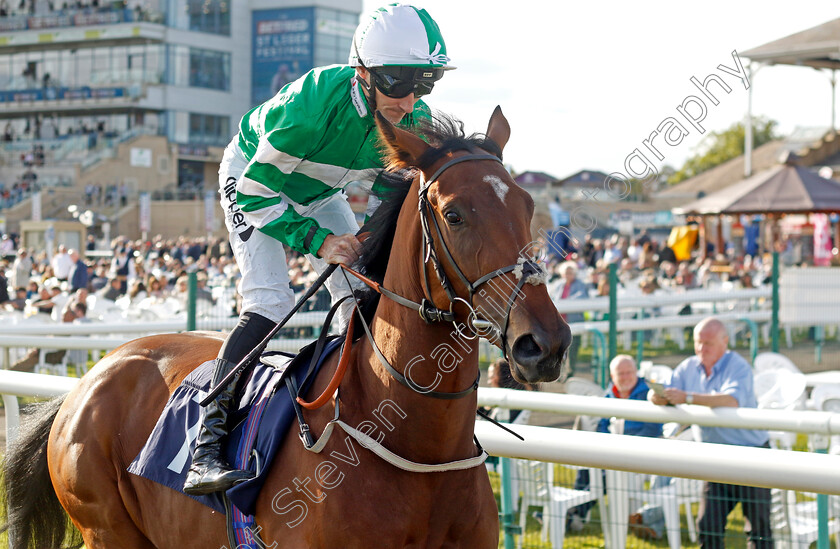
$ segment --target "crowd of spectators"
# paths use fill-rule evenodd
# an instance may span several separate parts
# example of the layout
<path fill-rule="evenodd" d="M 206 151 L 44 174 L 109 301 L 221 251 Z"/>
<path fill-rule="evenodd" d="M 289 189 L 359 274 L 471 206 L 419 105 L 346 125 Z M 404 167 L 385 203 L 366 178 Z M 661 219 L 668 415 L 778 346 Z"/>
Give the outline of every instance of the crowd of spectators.
<path fill-rule="evenodd" d="M 125 15 L 123 19 L 137 21 L 153 21 L 155 17 L 147 2 L 140 2 L 92 0 L 0 0 L 0 18 L 7 17 L 30 16 L 54 16 L 97 13 L 118 12 Z"/>
<path fill-rule="evenodd" d="M 100 137 L 112 137 L 116 133 L 109 131 L 107 122 L 103 119 L 94 120 L 88 117 L 59 117 L 54 113 L 45 117 L 41 114 L 15 121 L 6 121 L 2 136 L 2 142 L 7 143 L 22 141 L 59 139 L 71 136 L 87 136 L 88 148 L 95 147 Z M 22 153 L 20 157 L 21 163 L 25 166 L 43 166 L 46 158 L 44 147 L 42 143 L 34 143 L 32 150 Z"/>
<path fill-rule="evenodd" d="M 89 310 L 98 299 L 97 311 L 103 311 L 103 302 L 124 309 L 152 309 L 157 304 L 168 303 L 170 312 L 184 311 L 187 303 L 189 273 L 195 272 L 197 281 L 196 299 L 207 310 L 212 307 L 215 315 L 236 317 L 238 313 L 237 294 L 233 290 L 240 275 L 226 240 L 205 237 L 169 239 L 158 237 L 148 241 L 132 241 L 121 236 L 109 243 L 109 253 L 102 254 L 94 237 L 89 237 L 84 250 L 75 250 L 59 244 L 50 257 L 45 250 L 30 250 L 19 245 L 14 236 L 6 234 L 0 240 L 0 314 L 18 311 L 26 316 L 41 314 L 57 322 L 61 320 L 64 311 L 79 292 L 83 292 Z M 318 276 L 303 257 L 290 252 L 291 278 L 293 288 L 297 293 L 309 286 Z M 307 304 L 306 310 L 325 310 L 329 308 L 329 294 L 324 290 Z M 294 336 L 308 335 L 295 332 Z"/>
<path fill-rule="evenodd" d="M 28 197 L 34 192 L 40 191 L 40 187 L 37 181 L 37 176 L 33 171 L 30 177 L 24 177 L 31 172 L 23 172 L 25 173 L 15 178 L 14 182 L 10 186 L 0 181 L 0 210 L 12 207 Z"/>
<path fill-rule="evenodd" d="M 128 186 L 125 183 L 119 184 L 102 185 L 97 183 L 92 183 L 85 186 L 84 193 L 84 203 L 85 207 L 102 206 L 109 207 L 119 205 L 122 207 L 126 206 L 129 194 Z"/>
<path fill-rule="evenodd" d="M 771 261 L 766 257 L 745 255 L 738 257 L 730 250 L 727 254 L 720 254 L 704 256 L 698 252 L 688 260 L 679 261 L 671 248 L 643 232 L 635 238 L 616 234 L 604 239 L 592 238 L 588 234 L 579 249 L 567 255 L 564 261 L 554 258 L 550 263 L 549 292 L 556 303 L 566 299 L 585 298 L 608 295 L 610 287 L 609 280 L 609 266 L 615 263 L 619 285 L 618 292 L 630 295 L 648 295 L 677 292 L 702 288 L 711 290 L 753 288 L 770 281 Z M 572 321 L 581 321 L 583 315 L 574 314 Z M 572 286 L 568 276 L 569 271 L 574 273 L 570 280 L 577 282 Z M 589 319 L 598 320 L 593 314 Z M 582 280 L 584 289 L 579 288 Z"/>
<path fill-rule="evenodd" d="M 90 235 L 84 250 L 73 250 L 59 244 L 50 257 L 44 249 L 28 250 L 17 242 L 14 235 L 4 235 L 0 241 L 0 314 L 40 315 L 55 322 L 67 321 L 69 308 L 80 302 L 86 305 L 85 314 L 71 319 L 102 320 L 106 307 L 134 313 L 152 311 L 145 318 L 150 320 L 183 313 L 187 308 L 189 272 L 196 272 L 198 308 L 213 317 L 235 317 L 239 314 L 236 288 L 239 272 L 226 240 L 206 237 L 166 239 L 159 236 L 147 241 L 133 241 L 121 236 L 108 243 L 98 242 Z M 607 294 L 609 290 L 609 264 L 616 264 L 620 294 L 645 295 L 696 289 L 750 288 L 769 280 L 769 262 L 766 258 L 721 256 L 705 258 L 699 255 L 689 261 L 677 261 L 672 250 L 643 233 L 635 239 L 615 234 L 607 239 L 587 238 L 577 251 L 549 263 L 549 291 L 556 304 L 571 299 L 583 299 Z M 317 277 L 306 259 L 289 250 L 290 281 L 295 294 L 304 291 Z M 85 191 L 86 206 L 119 200 L 119 189 L 90 185 Z M 328 310 L 330 295 L 323 289 L 303 310 Z M 604 319 L 602 312 L 563 313 L 568 322 Z M 307 338 L 313 328 L 285 330 L 281 335 Z M 569 367 L 573 369 L 581 338 L 576 337 L 569 355 Z M 691 304 L 680 309 L 667 314 L 690 314 Z M 645 314 L 660 314 L 657 308 L 649 307 Z"/>
<path fill-rule="evenodd" d="M 20 310 L 35 297 L 57 290 L 67 296 L 80 289 L 86 289 L 91 295 L 135 305 L 145 300 L 185 299 L 187 273 L 197 272 L 200 297 L 215 304 L 211 289 L 218 287 L 233 289 L 240 275 L 226 240 L 201 237 L 166 239 L 159 236 L 147 241 L 133 241 L 121 236 L 104 245 L 90 236 L 85 250 L 69 250 L 59 245 L 51 258 L 44 249 L 28 250 L 20 246 L 13 236 L 4 235 L 0 243 L 0 275 L 4 276 L 5 284 L 0 283 L 0 306 Z M 769 262 L 765 258 L 748 256 L 737 258 L 722 256 L 677 262 L 671 249 L 642 233 L 637 239 L 614 235 L 606 239 L 587 238 L 579 250 L 570 254 L 562 261 L 555 259 L 550 262 L 549 293 L 556 302 L 607 295 L 609 288 L 608 272 L 610 263 L 616 264 L 620 291 L 636 295 L 683 291 L 698 288 L 751 288 L 769 280 Z M 303 257 L 290 250 L 289 257 L 291 286 L 296 293 L 305 290 L 317 276 Z M 120 188 L 89 185 L 85 192 L 85 204 L 91 206 L 120 200 Z M 593 313 L 564 313 L 566 321 L 598 320 L 603 317 Z M 313 303 L 314 310 L 324 310 L 329 302 L 329 295 L 323 292 Z M 231 290 L 226 292 L 231 300 L 229 315 L 236 316 L 235 292 Z M 111 254 L 86 256 L 87 252 L 110 251 Z M 14 300 L 21 294 L 25 295 L 26 303 Z"/>

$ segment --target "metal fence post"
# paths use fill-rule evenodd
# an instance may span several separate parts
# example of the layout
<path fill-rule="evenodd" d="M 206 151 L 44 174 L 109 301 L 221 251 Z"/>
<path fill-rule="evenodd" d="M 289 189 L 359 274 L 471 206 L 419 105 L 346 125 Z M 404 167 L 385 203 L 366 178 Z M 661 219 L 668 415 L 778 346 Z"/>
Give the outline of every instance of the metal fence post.
<path fill-rule="evenodd" d="M 817 549 L 829 549 L 830 545 L 828 499 L 828 495 L 817 493 L 817 510 L 818 528 Z M 829 437 L 821 434 L 812 434 L 810 438 L 815 448 L 815 453 L 827 454 L 829 443 Z"/>
<path fill-rule="evenodd" d="M 779 256 L 778 252 L 773 252 L 772 259 L 772 305 L 771 328 L 771 351 L 778 354 L 779 348 L 779 263 Z"/>
<path fill-rule="evenodd" d="M 512 494 L 512 487 L 511 478 L 513 463 L 511 459 L 500 456 L 499 460 L 502 515 L 502 527 L 505 549 L 515 549 L 515 534 L 524 535 L 524 532 L 519 532 L 519 527 L 515 520 L 515 511 L 514 494 Z"/>
<path fill-rule="evenodd" d="M 815 360 L 816 364 L 820 364 L 822 355 L 822 347 L 824 343 L 825 339 L 825 333 L 824 326 L 820 325 L 814 327 L 815 343 Z"/>
<path fill-rule="evenodd" d="M 607 358 L 607 362 L 611 361 L 617 354 L 617 319 L 618 315 L 617 310 L 617 290 L 618 280 L 616 263 L 609 264 L 609 322 L 608 349 L 609 353 Z"/>
<path fill-rule="evenodd" d="M 188 273 L 188 287 L 187 310 L 187 331 L 192 331 L 196 330 L 196 313 L 197 291 L 197 276 L 195 272 Z"/>
<path fill-rule="evenodd" d="M 594 339 L 597 339 L 597 346 L 593 341 L 593 353 L 597 348 L 598 364 L 594 377 L 595 381 L 605 388 L 607 383 L 607 359 L 606 361 L 607 346 L 606 339 L 602 332 L 593 328 L 587 331 L 595 336 Z"/>
<path fill-rule="evenodd" d="M 637 330 L 636 334 L 637 352 L 637 357 L 636 361 L 640 365 L 644 357 L 645 330 Z M 639 312 L 639 318 L 644 319 L 647 317 L 645 311 L 642 307 Z"/>
<path fill-rule="evenodd" d="M 751 319 L 747 318 L 741 318 L 740 321 L 744 322 L 748 325 L 751 334 L 750 339 L 750 346 L 751 364 L 754 363 L 758 352 L 758 345 L 759 331 L 757 323 Z"/>

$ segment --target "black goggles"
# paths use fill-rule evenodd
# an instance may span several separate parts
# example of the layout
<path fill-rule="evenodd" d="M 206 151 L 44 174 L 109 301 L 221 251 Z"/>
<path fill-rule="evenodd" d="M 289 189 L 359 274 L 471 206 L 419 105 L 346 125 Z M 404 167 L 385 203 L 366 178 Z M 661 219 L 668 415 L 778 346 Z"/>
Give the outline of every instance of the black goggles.
<path fill-rule="evenodd" d="M 436 81 L 443 77 L 444 68 L 433 67 L 383 66 L 369 69 L 373 83 L 379 91 L 388 97 L 399 99 L 407 96 L 412 93 L 417 97 L 428 95 L 432 90 Z"/>

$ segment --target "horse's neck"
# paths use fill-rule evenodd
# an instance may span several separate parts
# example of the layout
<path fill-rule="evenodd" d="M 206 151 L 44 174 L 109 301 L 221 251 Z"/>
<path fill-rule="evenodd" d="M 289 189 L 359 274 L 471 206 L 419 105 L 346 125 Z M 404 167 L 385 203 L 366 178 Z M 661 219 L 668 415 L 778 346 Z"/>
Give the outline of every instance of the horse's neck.
<path fill-rule="evenodd" d="M 355 407 L 358 421 L 373 419 L 384 435 L 383 444 L 396 453 L 414 462 L 437 463 L 467 458 L 474 456 L 473 434 L 477 396 L 474 392 L 462 398 L 446 400 L 420 394 L 399 383 L 380 363 L 366 339 L 357 353 L 354 372 L 347 385 L 342 387 L 342 400 L 364 402 L 363 408 Z M 476 342 L 462 339 L 452 329 L 450 324 L 428 325 L 415 312 L 383 299 L 371 326 L 377 346 L 392 366 L 419 386 L 442 392 L 457 392 L 471 387 L 478 374 L 478 355 Z"/>
<path fill-rule="evenodd" d="M 367 340 L 359 348 L 356 358 L 356 367 L 343 394 L 354 394 L 368 406 L 356 412 L 368 417 L 373 409 L 387 409 L 392 429 L 383 430 L 386 436 L 382 444 L 410 460 L 432 463 L 463 459 L 475 455 L 473 436 L 477 396 L 474 392 L 462 398 L 445 400 L 420 394 L 400 384 L 380 363 Z M 429 387 L 438 392 L 458 392 L 472 386 L 478 374 L 477 341 L 464 339 L 456 333 L 450 323 L 426 324 L 416 312 L 384 297 L 380 301 L 371 327 L 376 344 L 391 365 L 419 386 Z M 401 215 L 394 241 L 403 244 L 393 249 L 383 286 L 419 303 L 424 297 L 418 272 L 420 261 L 420 232 L 415 199 L 411 195 L 402 208 L 415 213 L 409 216 Z"/>

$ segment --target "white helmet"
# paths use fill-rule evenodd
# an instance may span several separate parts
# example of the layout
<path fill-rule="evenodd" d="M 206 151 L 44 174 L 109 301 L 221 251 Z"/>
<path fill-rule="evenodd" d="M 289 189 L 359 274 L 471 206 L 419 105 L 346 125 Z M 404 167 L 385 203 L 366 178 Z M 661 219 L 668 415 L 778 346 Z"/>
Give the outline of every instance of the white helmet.
<path fill-rule="evenodd" d="M 353 67 L 361 66 L 366 68 L 390 66 L 423 67 L 433 67 L 447 70 L 456 68 L 449 65 L 450 59 L 447 55 L 445 42 L 436 23 L 425 10 L 413 6 L 395 3 L 379 8 L 363 19 L 354 34 L 348 64 Z"/>

